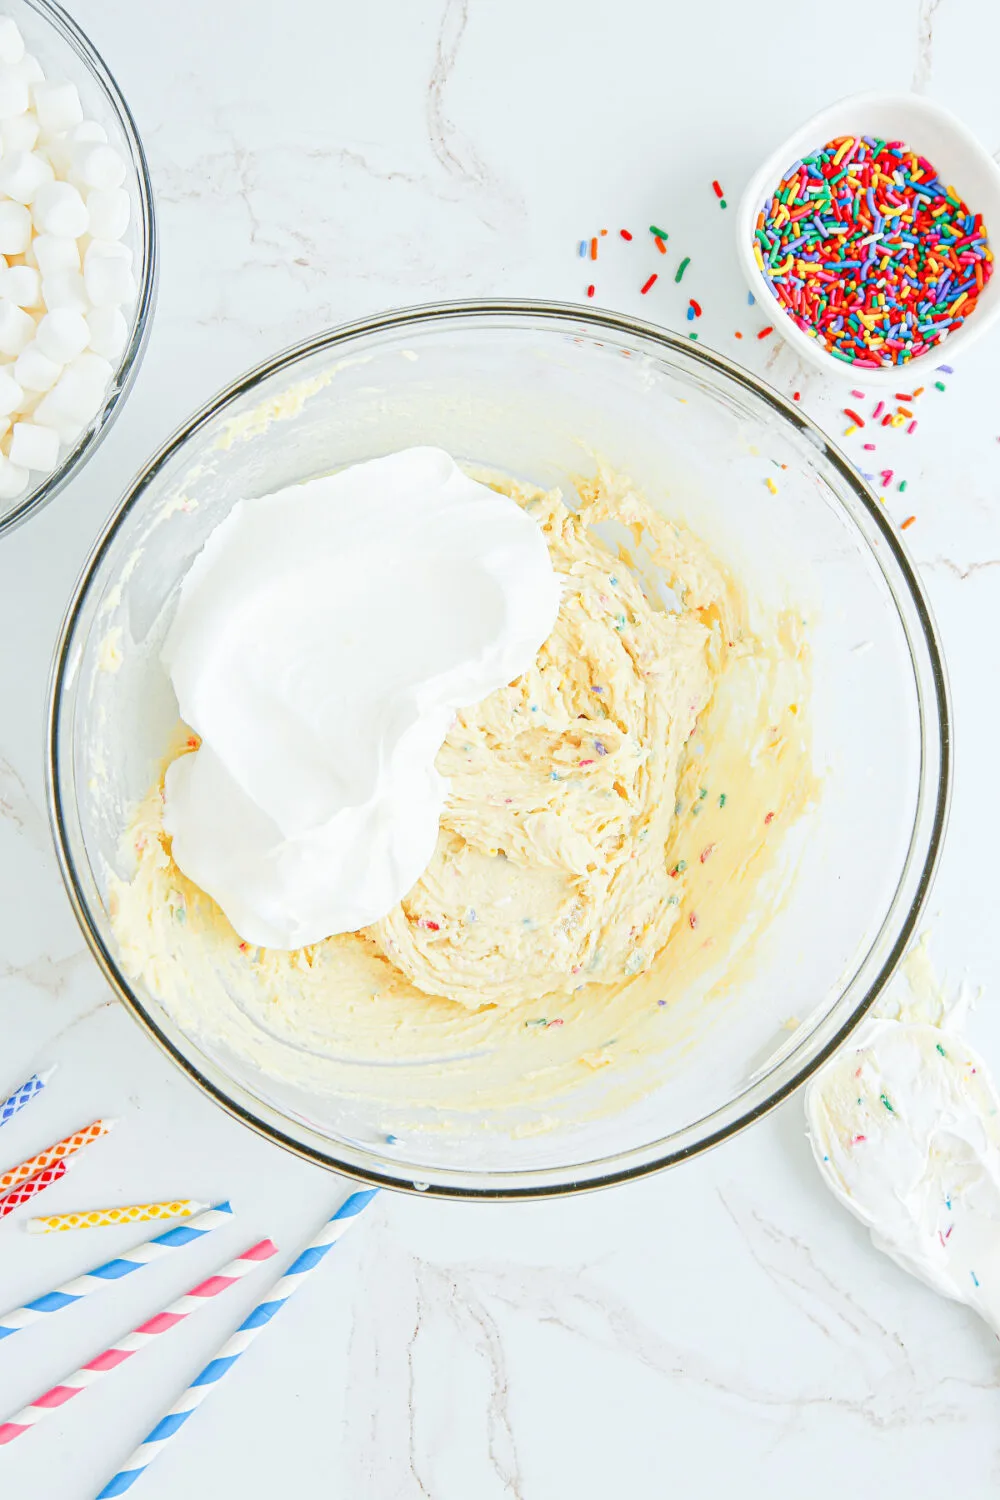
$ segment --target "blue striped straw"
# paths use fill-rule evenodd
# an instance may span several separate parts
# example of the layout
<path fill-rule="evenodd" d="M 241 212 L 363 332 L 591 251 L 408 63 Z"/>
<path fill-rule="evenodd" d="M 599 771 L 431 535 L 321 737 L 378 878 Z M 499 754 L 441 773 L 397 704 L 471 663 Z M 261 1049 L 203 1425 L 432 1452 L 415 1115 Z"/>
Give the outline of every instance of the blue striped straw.
<path fill-rule="evenodd" d="M 310 1244 L 304 1248 L 273 1288 L 269 1297 L 254 1309 L 132 1455 L 121 1470 L 101 1490 L 96 1500 L 122 1495 L 134 1484 L 167 1444 L 182 1428 L 195 1410 L 303 1282 L 321 1263 L 355 1218 L 366 1208 L 378 1190 L 364 1190 L 349 1196 Z"/>
<path fill-rule="evenodd" d="M 45 1316 L 71 1305 L 90 1293 L 124 1277 L 165 1253 L 199 1239 L 219 1225 L 229 1220 L 233 1210 L 228 1202 L 224 1202 L 131 1249 L 122 1257 L 111 1260 L 18 1308 L 0 1317 L 0 1341 Z"/>
<path fill-rule="evenodd" d="M 45 1087 L 55 1070 L 54 1066 L 40 1074 L 34 1074 L 28 1079 L 13 1093 L 0 1104 L 0 1128 L 11 1119 Z"/>

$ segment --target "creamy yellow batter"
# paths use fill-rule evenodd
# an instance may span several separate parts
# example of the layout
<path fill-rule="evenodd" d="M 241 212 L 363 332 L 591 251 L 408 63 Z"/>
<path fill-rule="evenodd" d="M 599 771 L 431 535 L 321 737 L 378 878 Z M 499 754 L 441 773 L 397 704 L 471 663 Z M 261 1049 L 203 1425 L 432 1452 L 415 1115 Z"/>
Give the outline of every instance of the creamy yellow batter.
<path fill-rule="evenodd" d="M 113 882 L 112 914 L 125 968 L 142 979 L 182 1023 L 225 1040 L 269 1071 L 393 1106 L 412 1102 L 415 1125 L 426 1109 L 527 1107 L 525 1128 L 544 1128 L 541 1108 L 601 1067 L 621 1075 L 605 1099 L 635 1086 L 634 1064 L 655 1055 L 662 1009 L 705 975 L 731 981 L 735 953 L 746 955 L 763 914 L 754 910 L 754 897 L 779 898 L 771 857 L 813 791 L 803 711 L 808 661 L 790 620 L 775 618 L 765 640 L 750 631 L 743 594 L 697 539 L 652 508 L 624 479 L 600 470 L 567 505 L 561 495 L 494 478 L 489 481 L 523 505 L 542 528 L 565 589 L 557 624 L 529 672 L 457 717 L 436 763 L 451 787 L 435 857 L 406 899 L 373 927 L 291 953 L 250 948 L 237 937 L 216 905 L 175 868 L 162 824 L 162 782 L 151 790 L 127 835 L 131 877 Z"/>

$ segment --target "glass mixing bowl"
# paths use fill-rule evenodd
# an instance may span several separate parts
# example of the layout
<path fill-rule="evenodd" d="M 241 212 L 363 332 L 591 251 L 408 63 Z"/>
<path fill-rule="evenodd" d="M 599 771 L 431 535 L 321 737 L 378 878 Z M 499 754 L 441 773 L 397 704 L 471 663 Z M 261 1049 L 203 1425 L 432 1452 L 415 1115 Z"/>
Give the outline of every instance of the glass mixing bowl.
<path fill-rule="evenodd" d="M 0 505 L 0 536 L 16 527 L 58 494 L 93 453 L 110 428 L 134 383 L 147 342 L 155 300 L 157 273 L 156 239 L 152 187 L 145 155 L 131 112 L 103 59 L 77 24 L 54 0 L 7 0 L 3 11 L 18 23 L 28 51 L 37 57 L 48 80 L 69 80 L 77 86 L 86 118 L 99 122 L 129 167 L 124 184 L 132 199 L 131 221 L 123 242 L 132 250 L 138 292 L 133 308 L 123 310 L 130 324 L 128 339 L 100 408 L 73 445 L 63 453 L 56 468 L 15 499 Z"/>
<path fill-rule="evenodd" d="M 880 506 L 846 461 L 807 418 L 747 373 L 704 348 L 623 316 L 556 304 L 497 301 L 430 306 L 380 316 L 323 334 L 261 365 L 213 400 L 168 441 L 133 483 L 92 554 L 67 614 L 54 668 L 50 726 L 50 807 L 63 875 L 87 942 L 121 1000 L 175 1061 L 224 1107 L 269 1138 L 320 1164 L 388 1186 L 461 1197 L 525 1197 L 579 1190 L 637 1176 L 691 1156 L 747 1126 L 797 1087 L 846 1037 L 883 988 L 914 930 L 940 850 L 949 789 L 948 691 L 933 622 L 910 561 Z M 545 1109 L 543 1122 L 484 1108 L 457 1119 L 442 1110 L 439 1129 L 411 1128 L 405 1109 L 365 1103 L 366 1087 L 407 1097 L 407 1064 L 387 1079 L 384 1061 L 357 1063 L 346 1091 L 342 1073 L 309 1044 L 281 1044 L 235 1008 L 222 1036 L 182 1022 L 122 967 L 108 908 L 109 875 L 124 872 L 119 842 L 132 810 L 154 780 L 178 714 L 158 653 L 181 580 L 206 538 L 235 502 L 412 444 L 439 444 L 459 458 L 550 486 L 592 466 L 594 452 L 633 477 L 651 499 L 702 536 L 759 601 L 794 601 L 807 620 L 812 662 L 811 731 L 822 796 L 801 829 L 783 898 L 752 938 L 753 962 L 734 952 L 731 983 L 693 989 L 663 1011 L 664 1030 L 639 1097 L 600 1116 L 608 1072 Z M 421 1066 L 420 1090 L 429 1099 L 469 1057 L 447 1054 Z"/>

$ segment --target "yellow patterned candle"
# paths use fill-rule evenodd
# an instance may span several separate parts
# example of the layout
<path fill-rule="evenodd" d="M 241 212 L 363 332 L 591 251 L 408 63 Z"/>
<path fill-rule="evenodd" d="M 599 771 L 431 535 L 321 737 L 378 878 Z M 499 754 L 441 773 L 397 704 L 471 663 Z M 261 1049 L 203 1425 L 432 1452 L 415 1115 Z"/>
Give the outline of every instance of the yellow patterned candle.
<path fill-rule="evenodd" d="M 207 1204 L 191 1200 L 173 1200 L 162 1202 L 100 1209 L 32 1218 L 26 1225 L 28 1232 L 38 1234 L 147 1221 L 187 1218 L 205 1209 Z"/>

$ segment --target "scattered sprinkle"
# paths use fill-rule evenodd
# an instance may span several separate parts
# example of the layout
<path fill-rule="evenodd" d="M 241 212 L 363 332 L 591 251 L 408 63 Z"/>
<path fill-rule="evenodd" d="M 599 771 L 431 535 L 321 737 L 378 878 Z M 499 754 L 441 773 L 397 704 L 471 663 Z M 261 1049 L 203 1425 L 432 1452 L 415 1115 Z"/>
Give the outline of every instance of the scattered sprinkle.
<path fill-rule="evenodd" d="M 975 1272 L 970 1270 L 970 1275 L 974 1283 L 977 1288 L 980 1286 L 980 1282 Z"/>
<path fill-rule="evenodd" d="M 884 402 L 880 400 L 877 404 L 872 414 L 872 420 L 876 420 L 882 413 L 884 409 Z"/>
<path fill-rule="evenodd" d="M 690 308 L 692 309 L 695 316 L 698 317 L 702 316 L 702 308 L 699 302 L 695 299 L 691 297 L 689 304 Z"/>
<path fill-rule="evenodd" d="M 774 330 L 774 325 L 768 325 L 757 333 L 757 338 L 760 340 L 765 338 L 772 334 Z"/>
<path fill-rule="evenodd" d="M 594 740 L 594 746 L 595 750 L 599 756 L 607 756 L 607 750 L 602 741 Z"/>
<path fill-rule="evenodd" d="M 852 409 L 848 408 L 844 408 L 844 414 L 850 418 L 858 427 L 863 427 L 866 425 L 864 419 Z"/>
<path fill-rule="evenodd" d="M 915 515 L 910 515 L 905 520 L 900 523 L 900 530 L 904 530 L 908 528 L 914 523 L 916 519 Z"/>
<path fill-rule="evenodd" d="M 908 435 L 911 435 L 916 429 L 918 424 L 916 419 L 913 419 L 908 425 L 906 429 Z"/>
<path fill-rule="evenodd" d="M 689 926 L 692 930 L 697 928 L 698 924 L 698 918 L 696 913 L 692 911 L 688 917 L 688 922 Z"/>
<path fill-rule="evenodd" d="M 765 482 L 766 486 L 772 494 L 776 495 L 778 492 L 778 488 L 774 481 L 771 477 L 766 477 Z"/>
<path fill-rule="evenodd" d="M 769 811 L 764 818 L 764 822 L 765 826 L 769 825 L 774 819 L 775 815 L 775 811 Z"/>
<path fill-rule="evenodd" d="M 716 846 L 713 842 L 707 846 L 701 853 L 699 857 L 701 863 L 704 864 L 711 856 L 715 852 Z"/>
<path fill-rule="evenodd" d="M 954 374 L 953 368 L 945 364 L 943 364 L 935 368 L 939 372 L 947 374 Z"/>
<path fill-rule="evenodd" d="M 743 335 L 741 331 L 734 331 L 734 337 L 737 339 L 742 339 Z"/>
<path fill-rule="evenodd" d="M 853 398 L 860 399 L 864 399 L 864 392 L 860 391 L 861 390 L 852 389 L 850 393 Z"/>
<path fill-rule="evenodd" d="M 649 233 L 656 238 L 665 241 L 668 239 L 668 232 L 664 231 L 655 225 L 649 225 Z"/>
<path fill-rule="evenodd" d="M 724 808 L 726 806 L 727 798 L 727 794 L 723 793 L 724 794 L 720 794 L 718 801 L 718 805 L 720 809 Z"/>
<path fill-rule="evenodd" d="M 592 261 L 596 261 L 598 257 L 598 241 L 597 237 L 592 237 L 590 244 L 590 257 Z"/>
<path fill-rule="evenodd" d="M 589 284 L 587 288 L 587 294 L 588 298 L 593 298 L 595 294 L 595 284 Z"/>
<path fill-rule="evenodd" d="M 863 446 L 864 451 L 876 451 L 876 445 L 873 443 L 865 443 Z"/>
<path fill-rule="evenodd" d="M 724 195 L 723 190 L 717 180 L 713 180 L 712 185 L 713 190 L 718 199 L 723 199 Z"/>
<path fill-rule="evenodd" d="M 793 394 L 793 400 L 798 401 L 801 399 L 801 393 L 796 390 Z"/>
<path fill-rule="evenodd" d="M 581 240 L 579 244 L 579 255 L 581 258 L 585 258 L 587 254 L 587 243 L 585 240 Z"/>
<path fill-rule="evenodd" d="M 893 1107 L 888 1099 L 887 1095 L 883 1092 L 880 1096 L 880 1101 L 886 1110 L 891 1113 L 895 1112 Z"/>
<path fill-rule="evenodd" d="M 675 283 L 680 283 L 687 267 L 690 263 L 690 257 L 685 257 L 679 264 L 675 277 Z"/>
<path fill-rule="evenodd" d="M 642 295 L 646 295 L 654 284 L 658 278 L 656 273 L 652 273 L 640 290 Z"/>
<path fill-rule="evenodd" d="M 942 1057 L 947 1057 L 947 1053 L 941 1044 L 937 1042 L 936 1049 Z"/>
<path fill-rule="evenodd" d="M 657 236 L 654 240 L 657 250 L 664 255 L 667 253 L 667 249 L 666 242 Z"/>
<path fill-rule="evenodd" d="M 946 390 L 946 386 L 942 381 L 938 381 L 934 383 L 934 388 L 940 391 L 944 392 Z"/>
<path fill-rule="evenodd" d="M 631 241 L 633 237 L 631 232 L 626 229 L 620 229 L 619 232 L 621 238 L 626 241 Z"/>
<path fill-rule="evenodd" d="M 908 485 L 908 481 L 903 480 L 899 482 L 898 489 L 900 493 L 904 493 L 906 490 Z"/>

